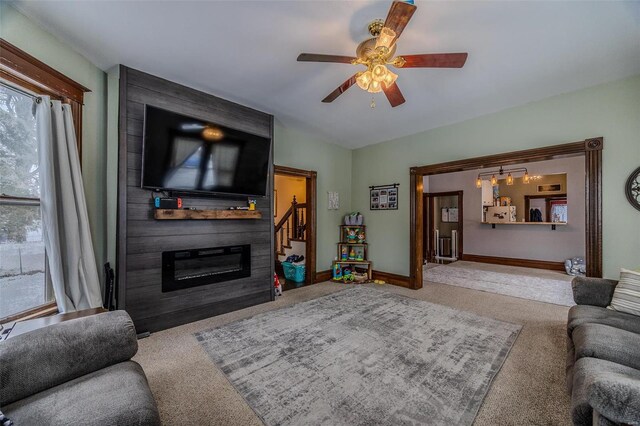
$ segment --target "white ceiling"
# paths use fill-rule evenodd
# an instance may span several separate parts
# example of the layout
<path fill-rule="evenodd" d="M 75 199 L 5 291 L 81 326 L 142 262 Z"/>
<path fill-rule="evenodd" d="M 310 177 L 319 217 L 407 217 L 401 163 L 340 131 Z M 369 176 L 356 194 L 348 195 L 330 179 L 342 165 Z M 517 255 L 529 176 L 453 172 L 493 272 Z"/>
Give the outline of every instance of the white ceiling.
<path fill-rule="evenodd" d="M 274 114 L 281 122 L 348 147 L 359 147 L 411 134 L 555 95 L 640 73 L 640 2 L 614 2 L 416 1 L 418 9 L 398 43 L 398 54 L 470 52 L 463 69 L 400 69 L 398 83 L 408 102 L 392 110 L 382 93 L 374 95 L 378 107 L 370 109 L 371 95 L 354 86 L 330 105 L 319 101 L 361 67 L 343 64 L 297 63 L 296 58 L 300 52 L 353 55 L 357 44 L 367 37 L 366 24 L 373 19 L 385 17 L 391 1 L 180 1 L 18 1 L 15 6 L 105 70 L 120 63 Z"/>

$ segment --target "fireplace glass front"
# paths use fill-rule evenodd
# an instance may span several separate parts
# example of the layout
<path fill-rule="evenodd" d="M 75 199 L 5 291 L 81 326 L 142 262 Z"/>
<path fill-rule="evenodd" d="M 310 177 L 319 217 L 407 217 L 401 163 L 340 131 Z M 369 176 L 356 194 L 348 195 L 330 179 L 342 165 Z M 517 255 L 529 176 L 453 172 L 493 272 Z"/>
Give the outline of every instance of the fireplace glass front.
<path fill-rule="evenodd" d="M 247 277 L 251 276 L 251 267 L 250 263 L 251 253 L 250 245 L 231 246 L 172 251 L 163 252 L 162 292 L 167 292 Z"/>

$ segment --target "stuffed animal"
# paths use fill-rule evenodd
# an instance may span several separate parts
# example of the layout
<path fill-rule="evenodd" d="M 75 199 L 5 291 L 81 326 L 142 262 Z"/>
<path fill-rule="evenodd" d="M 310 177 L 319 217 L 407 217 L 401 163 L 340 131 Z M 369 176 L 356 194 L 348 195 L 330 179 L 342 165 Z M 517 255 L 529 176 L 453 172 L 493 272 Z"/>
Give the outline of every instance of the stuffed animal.
<path fill-rule="evenodd" d="M 279 277 L 274 272 L 274 281 L 275 295 L 278 296 L 282 295 L 282 287 L 279 280 Z"/>
<path fill-rule="evenodd" d="M 358 243 L 364 243 L 365 239 L 365 235 L 364 231 L 361 231 L 357 233 Z"/>

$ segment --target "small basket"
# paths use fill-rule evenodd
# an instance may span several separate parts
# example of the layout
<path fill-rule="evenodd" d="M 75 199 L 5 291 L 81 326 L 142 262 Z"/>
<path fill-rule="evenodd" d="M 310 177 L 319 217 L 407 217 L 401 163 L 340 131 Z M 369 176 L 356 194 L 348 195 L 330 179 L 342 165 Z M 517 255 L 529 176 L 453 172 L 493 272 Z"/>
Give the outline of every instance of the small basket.
<path fill-rule="evenodd" d="M 290 262 L 282 262 L 282 264 L 285 276 L 286 279 L 297 283 L 301 283 L 305 281 L 305 271 L 306 269 L 304 264 L 294 264 Z"/>
<path fill-rule="evenodd" d="M 367 282 L 368 277 L 367 273 L 363 273 L 355 272 L 354 275 L 354 279 L 356 283 L 364 283 L 366 280 Z"/>

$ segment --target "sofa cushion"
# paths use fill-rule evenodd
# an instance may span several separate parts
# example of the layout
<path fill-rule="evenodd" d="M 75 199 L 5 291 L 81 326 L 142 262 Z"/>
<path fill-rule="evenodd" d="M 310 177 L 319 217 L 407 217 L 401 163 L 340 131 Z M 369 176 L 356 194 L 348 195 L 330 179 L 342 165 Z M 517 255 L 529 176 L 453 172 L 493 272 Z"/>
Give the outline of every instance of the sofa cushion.
<path fill-rule="evenodd" d="M 611 309 L 620 312 L 624 312 L 638 316 L 640 316 L 640 272 L 625 269 L 621 269 L 620 279 L 614 291 L 609 307 Z"/>
<path fill-rule="evenodd" d="M 158 411 L 142 368 L 134 361 L 125 361 L 83 376 L 18 401 L 3 408 L 5 413 L 18 425 L 130 425 L 160 425 Z"/>
<path fill-rule="evenodd" d="M 606 360 L 631 367 L 631 368 L 640 369 L 640 334 L 635 333 L 605 325 L 599 324 L 583 324 L 574 330 L 572 336 L 573 343 L 575 347 L 575 360 L 588 357 Z"/>
<path fill-rule="evenodd" d="M 577 425 L 592 425 L 593 409 L 595 408 L 604 418 L 615 421 L 635 425 L 640 424 L 640 371 L 632 368 L 604 360 L 592 358 L 582 358 L 575 363 L 573 392 L 571 402 L 571 412 L 573 423 Z M 601 421 L 600 424 L 609 422 Z"/>
<path fill-rule="evenodd" d="M 640 317 L 626 313 L 611 310 L 601 307 L 586 305 L 577 305 L 570 308 L 568 316 L 567 330 L 570 337 L 575 328 L 586 323 L 593 323 L 606 325 L 636 333 L 640 333 Z"/>

